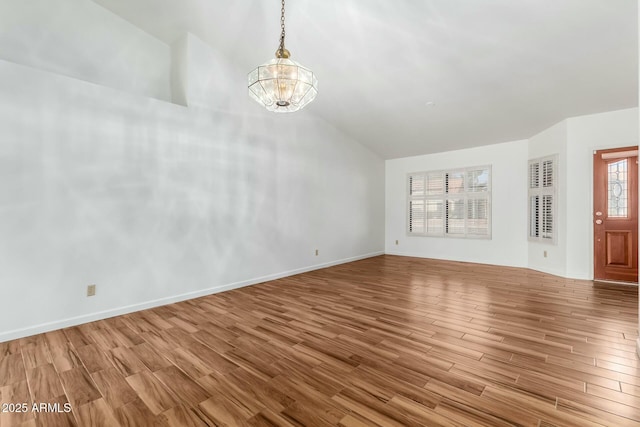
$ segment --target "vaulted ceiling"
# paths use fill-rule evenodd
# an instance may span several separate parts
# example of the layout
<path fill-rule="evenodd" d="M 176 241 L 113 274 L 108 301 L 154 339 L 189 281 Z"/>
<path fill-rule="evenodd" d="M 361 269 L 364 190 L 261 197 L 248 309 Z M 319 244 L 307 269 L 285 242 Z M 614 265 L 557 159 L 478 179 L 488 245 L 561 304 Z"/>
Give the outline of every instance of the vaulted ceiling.
<path fill-rule="evenodd" d="M 323 118 L 387 159 L 443 151 L 527 138 L 568 117 L 638 106 L 638 17 L 637 0 L 289 0 L 287 4 L 287 45 L 294 59 L 316 72 L 319 80 L 319 96 L 306 110 Z M 247 72 L 272 57 L 278 43 L 280 4 L 279 0 L 93 0 L 168 44 L 186 32 L 191 32 L 227 56 L 239 69 Z"/>

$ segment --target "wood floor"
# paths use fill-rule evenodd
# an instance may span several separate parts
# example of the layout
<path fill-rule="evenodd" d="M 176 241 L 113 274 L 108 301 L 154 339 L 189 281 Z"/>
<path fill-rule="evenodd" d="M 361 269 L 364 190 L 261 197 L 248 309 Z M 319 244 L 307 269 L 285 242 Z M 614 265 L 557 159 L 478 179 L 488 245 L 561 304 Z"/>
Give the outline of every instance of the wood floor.
<path fill-rule="evenodd" d="M 202 298 L 0 344 L 0 400 L 5 410 L 12 404 L 28 403 L 27 413 L 5 412 L 0 415 L 0 426 L 198 426 L 202 425 L 303 426 L 508 426 L 621 426 L 640 425 L 640 365 L 635 353 L 638 317 L 637 287 L 568 280 L 527 270 L 391 256 L 382 256 Z M 70 403 L 73 412 L 32 412 L 33 403 Z"/>

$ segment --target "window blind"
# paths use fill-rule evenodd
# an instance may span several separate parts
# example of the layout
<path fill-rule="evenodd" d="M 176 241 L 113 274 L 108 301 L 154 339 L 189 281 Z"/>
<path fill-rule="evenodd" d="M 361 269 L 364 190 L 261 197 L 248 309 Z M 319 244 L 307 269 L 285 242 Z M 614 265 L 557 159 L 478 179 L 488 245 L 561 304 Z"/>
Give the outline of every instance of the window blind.
<path fill-rule="evenodd" d="M 408 235 L 414 235 L 477 238 L 491 238 L 491 166 L 486 166 L 442 171 L 431 171 L 408 174 Z"/>
<path fill-rule="evenodd" d="M 555 243 L 556 239 L 556 215 L 557 155 L 529 160 L 529 180 L 528 198 L 529 204 L 528 214 L 529 220 L 529 233 L 528 237 L 530 241 L 538 241 L 542 242 Z"/>

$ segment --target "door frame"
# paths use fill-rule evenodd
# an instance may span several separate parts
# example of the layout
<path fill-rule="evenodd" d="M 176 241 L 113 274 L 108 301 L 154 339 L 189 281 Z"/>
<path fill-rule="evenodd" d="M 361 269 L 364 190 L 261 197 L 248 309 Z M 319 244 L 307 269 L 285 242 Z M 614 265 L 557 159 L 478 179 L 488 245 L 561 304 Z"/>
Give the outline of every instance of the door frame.
<path fill-rule="evenodd" d="M 589 253 L 591 270 L 590 268 L 590 280 L 595 280 L 595 236 L 593 224 L 595 207 L 594 206 L 594 155 L 597 151 L 622 149 L 630 147 L 636 147 L 639 151 L 638 158 L 640 162 L 640 144 L 633 142 L 629 144 L 617 144 L 614 146 L 594 146 L 589 149 L 590 156 L 589 161 L 590 166 L 589 173 L 589 206 L 590 210 L 589 215 L 591 219 L 591 225 L 589 228 L 589 233 L 590 249 Z M 638 200 L 638 217 L 639 215 L 638 221 L 640 225 L 640 194 Z M 638 174 L 638 186 L 640 192 L 640 165 L 639 163 Z M 637 244 L 638 248 L 638 252 L 640 255 L 640 232 Z M 629 282 L 629 285 L 640 286 L 640 277 L 637 284 Z M 625 282 L 615 282 L 618 283 L 627 283 Z M 640 346 L 640 341 L 638 345 Z"/>

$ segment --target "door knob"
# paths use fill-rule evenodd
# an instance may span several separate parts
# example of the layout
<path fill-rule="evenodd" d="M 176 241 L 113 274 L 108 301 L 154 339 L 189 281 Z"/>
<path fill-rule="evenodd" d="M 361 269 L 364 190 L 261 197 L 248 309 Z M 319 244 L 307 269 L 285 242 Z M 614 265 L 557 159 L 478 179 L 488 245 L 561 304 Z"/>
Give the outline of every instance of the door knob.
<path fill-rule="evenodd" d="M 599 211 L 594 214 L 597 216 L 602 216 L 602 212 Z"/>
<path fill-rule="evenodd" d="M 603 221 L 600 219 L 596 220 L 595 223 L 599 225 L 602 224 Z"/>

